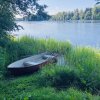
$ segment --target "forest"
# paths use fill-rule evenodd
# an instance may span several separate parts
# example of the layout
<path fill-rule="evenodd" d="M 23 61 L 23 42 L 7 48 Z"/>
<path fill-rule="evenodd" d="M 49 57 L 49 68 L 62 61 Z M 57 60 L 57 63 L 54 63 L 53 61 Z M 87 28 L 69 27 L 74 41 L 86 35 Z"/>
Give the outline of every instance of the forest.
<path fill-rule="evenodd" d="M 100 20 L 100 6 L 96 6 L 93 8 L 86 8 L 85 10 L 81 10 L 77 9 L 73 11 L 65 12 L 60 12 L 55 15 L 54 14 L 51 18 L 51 20 L 57 21 L 61 21 L 72 20 Z"/>
<path fill-rule="evenodd" d="M 49 15 L 46 11 L 45 13 L 45 9 L 46 7 L 42 9 L 41 9 L 35 14 L 29 14 L 23 18 L 23 20 L 32 21 L 41 21 L 46 20 L 59 21 L 74 20 L 100 20 L 100 6 L 98 6 L 100 5 L 96 6 L 93 8 L 87 8 L 84 10 L 75 9 L 74 11 L 70 11 L 66 12 L 68 11 L 58 12 L 58 13 L 54 15 Z"/>

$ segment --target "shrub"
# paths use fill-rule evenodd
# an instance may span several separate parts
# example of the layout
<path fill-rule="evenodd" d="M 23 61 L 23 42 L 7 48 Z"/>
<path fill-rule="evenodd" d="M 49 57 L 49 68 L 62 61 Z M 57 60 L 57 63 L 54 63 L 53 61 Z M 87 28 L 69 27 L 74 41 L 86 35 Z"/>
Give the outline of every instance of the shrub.
<path fill-rule="evenodd" d="M 62 89 L 67 88 L 73 86 L 78 86 L 79 81 L 80 82 L 79 78 L 75 72 L 75 71 L 71 69 L 67 66 L 66 67 L 62 66 L 64 67 L 60 66 L 56 66 L 53 65 L 49 66 L 45 68 L 42 69 L 38 78 L 37 77 L 37 81 L 40 87 L 41 86 L 50 86 L 54 87 L 58 89 Z"/>

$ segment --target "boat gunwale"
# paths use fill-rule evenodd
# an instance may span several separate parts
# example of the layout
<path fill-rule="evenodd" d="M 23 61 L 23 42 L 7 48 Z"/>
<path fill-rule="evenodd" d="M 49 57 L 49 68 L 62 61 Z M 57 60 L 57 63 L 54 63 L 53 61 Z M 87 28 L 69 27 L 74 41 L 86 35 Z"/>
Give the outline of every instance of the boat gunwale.
<path fill-rule="evenodd" d="M 7 66 L 9 67 L 6 68 L 11 69 L 18 69 L 31 67 L 38 66 L 44 63 L 45 63 L 49 62 L 49 58 L 46 59 L 45 60 L 41 59 L 42 60 L 43 60 L 42 62 L 35 65 L 33 65 L 27 66 L 23 65 L 23 64 L 27 59 L 31 59 L 32 60 L 31 58 L 33 57 L 33 63 L 36 58 L 37 58 L 37 59 L 41 57 L 46 54 L 50 55 L 51 54 L 49 54 L 45 52 L 46 53 L 43 53 L 35 55 L 22 59 L 19 60 L 14 62 Z M 22 65 L 24 66 L 17 67 L 14 67 L 14 63 L 15 65 L 20 62 L 21 62 L 22 62 Z M 55 56 L 53 55 L 51 56 L 54 56 L 55 59 Z M 54 59 L 52 58 L 50 58 L 50 59 Z M 30 60 L 28 60 L 28 61 L 29 61 Z M 12 68 L 12 66 L 13 66 L 13 67 Z"/>

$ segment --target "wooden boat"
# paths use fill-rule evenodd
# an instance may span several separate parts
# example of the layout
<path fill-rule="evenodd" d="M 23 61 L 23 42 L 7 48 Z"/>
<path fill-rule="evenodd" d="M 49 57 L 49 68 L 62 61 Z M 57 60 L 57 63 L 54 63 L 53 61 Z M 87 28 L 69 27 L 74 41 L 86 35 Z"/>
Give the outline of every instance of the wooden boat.
<path fill-rule="evenodd" d="M 54 63 L 57 62 L 57 54 L 53 54 L 44 53 L 36 55 L 29 57 L 25 58 L 21 60 L 19 60 L 11 64 L 6 68 L 8 68 L 8 72 L 9 70 L 11 74 L 16 75 L 21 75 L 25 74 L 23 75 L 27 74 L 32 73 L 36 71 L 42 67 L 43 66 L 50 63 Z"/>

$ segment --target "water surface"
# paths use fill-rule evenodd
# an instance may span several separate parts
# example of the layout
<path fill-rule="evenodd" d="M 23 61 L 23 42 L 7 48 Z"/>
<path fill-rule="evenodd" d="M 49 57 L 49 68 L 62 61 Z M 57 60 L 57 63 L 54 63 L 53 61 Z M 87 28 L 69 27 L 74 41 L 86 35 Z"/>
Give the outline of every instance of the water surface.
<path fill-rule="evenodd" d="M 100 23 L 83 23 L 79 22 L 81 23 L 69 22 L 51 22 L 47 21 L 35 22 L 21 21 L 16 23 L 18 23 L 18 24 L 23 26 L 24 30 L 22 30 L 15 32 L 16 35 L 17 33 L 19 37 L 25 35 L 32 36 L 36 38 L 44 38 L 46 39 L 51 38 L 61 41 L 69 41 L 74 45 L 83 46 L 87 46 L 100 47 Z"/>

